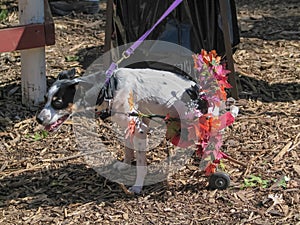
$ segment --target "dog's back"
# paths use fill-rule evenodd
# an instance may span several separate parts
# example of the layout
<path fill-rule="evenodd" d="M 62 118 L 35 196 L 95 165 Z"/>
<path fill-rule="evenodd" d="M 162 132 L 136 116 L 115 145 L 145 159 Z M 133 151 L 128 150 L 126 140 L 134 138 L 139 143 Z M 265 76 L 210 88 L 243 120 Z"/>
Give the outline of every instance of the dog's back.
<path fill-rule="evenodd" d="M 118 82 L 118 86 L 114 100 L 114 109 L 123 112 L 130 112 L 130 107 L 127 100 L 132 92 L 134 99 L 135 107 L 141 112 L 149 114 L 154 114 L 165 115 L 169 114 L 176 113 L 170 108 L 176 107 L 177 111 L 182 109 L 183 102 L 181 101 L 184 94 L 186 94 L 186 90 L 195 84 L 195 82 L 175 73 L 164 71 L 149 69 L 138 69 L 122 68 L 114 72 Z"/>

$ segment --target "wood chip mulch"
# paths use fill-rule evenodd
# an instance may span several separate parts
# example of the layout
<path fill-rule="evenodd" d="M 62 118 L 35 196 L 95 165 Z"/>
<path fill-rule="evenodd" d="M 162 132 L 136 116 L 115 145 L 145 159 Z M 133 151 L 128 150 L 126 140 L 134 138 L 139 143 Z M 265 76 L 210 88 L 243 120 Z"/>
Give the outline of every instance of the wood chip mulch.
<path fill-rule="evenodd" d="M 241 32 L 241 42 L 234 56 L 235 64 L 241 87 L 239 101 L 240 113 L 234 125 L 226 130 L 223 150 L 239 161 L 245 163 L 246 167 L 224 160 L 224 170 L 231 176 L 231 186 L 224 191 L 207 189 L 207 180 L 196 166 L 190 163 L 181 170 L 169 177 L 168 181 L 146 186 L 140 196 L 133 196 L 126 194 L 126 187 L 110 181 L 95 172 L 84 160 L 83 153 L 79 151 L 71 124 L 66 124 L 56 133 L 47 134 L 39 129 L 35 120 L 36 110 L 29 110 L 21 105 L 20 52 L 0 53 L 0 218 L 0 224 L 219 224 L 300 224 L 300 99 L 300 5 L 298 0 L 260 0 L 250 1 L 236 1 Z M 105 17 L 105 4 L 101 3 L 100 12 L 94 15 L 74 14 L 63 17 L 55 17 L 57 44 L 46 48 L 48 80 L 50 84 L 61 70 L 76 67 L 79 74 L 83 74 L 91 62 L 103 53 Z M 10 16 L 0 23 L 2 28 L 16 23 L 16 2 L 7 0 L 0 3 L 10 3 Z"/>

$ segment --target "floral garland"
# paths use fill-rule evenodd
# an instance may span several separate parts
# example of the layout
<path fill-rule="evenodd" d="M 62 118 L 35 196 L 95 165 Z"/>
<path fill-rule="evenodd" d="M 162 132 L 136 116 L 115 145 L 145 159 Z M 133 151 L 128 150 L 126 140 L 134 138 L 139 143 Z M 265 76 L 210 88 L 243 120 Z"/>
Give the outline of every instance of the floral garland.
<path fill-rule="evenodd" d="M 144 117 L 148 117 L 152 118 L 156 116 L 164 119 L 167 125 L 166 137 L 173 144 L 180 147 L 185 148 L 195 144 L 196 146 L 196 154 L 201 160 L 200 168 L 203 168 L 207 176 L 215 172 L 217 166 L 222 158 L 227 158 L 228 156 L 220 150 L 222 143 L 222 130 L 233 123 L 234 119 L 238 112 L 238 108 L 233 105 L 230 106 L 230 111 L 226 111 L 227 95 L 225 89 L 231 87 L 227 80 L 227 75 L 230 71 L 226 70 L 226 66 L 221 63 L 221 57 L 216 54 L 214 50 L 208 53 L 202 49 L 201 54 L 193 55 L 194 65 L 198 75 L 198 82 L 197 87 L 198 95 L 197 102 L 193 102 L 189 105 L 188 110 L 183 118 L 178 119 L 172 118 L 168 115 L 164 116 L 158 115 L 144 115 L 134 110 L 134 98 L 131 92 L 128 101 L 130 108 L 129 116 L 133 116 L 130 121 L 126 133 L 126 137 L 132 140 L 135 130 L 138 125 L 139 118 Z M 197 104 L 200 100 L 206 109 L 198 109 Z"/>
<path fill-rule="evenodd" d="M 198 71 L 199 76 L 198 80 L 200 87 L 199 91 L 209 104 L 210 110 L 209 112 L 198 117 L 198 125 L 194 126 L 191 133 L 194 132 L 198 138 L 196 154 L 202 159 L 202 165 L 205 170 L 206 175 L 209 175 L 215 172 L 217 166 L 222 158 L 227 158 L 228 156 L 220 150 L 222 143 L 222 130 L 233 123 L 238 112 L 238 108 L 231 104 L 230 111 L 226 111 L 227 96 L 225 88 L 231 88 L 231 86 L 227 80 L 228 76 L 226 75 L 231 72 L 226 69 L 226 65 L 221 63 L 221 57 L 217 55 L 215 49 L 208 53 L 202 49 L 201 54 L 193 56 L 196 70 Z M 218 113 L 214 112 L 218 111 Z"/>

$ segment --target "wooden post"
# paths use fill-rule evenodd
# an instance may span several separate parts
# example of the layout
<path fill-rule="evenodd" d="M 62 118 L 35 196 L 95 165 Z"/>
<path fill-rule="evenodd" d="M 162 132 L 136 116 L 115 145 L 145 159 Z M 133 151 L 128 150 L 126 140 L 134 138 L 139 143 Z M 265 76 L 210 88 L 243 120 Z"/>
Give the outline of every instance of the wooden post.
<path fill-rule="evenodd" d="M 110 51 L 112 46 L 111 40 L 112 32 L 113 14 L 113 0 L 107 0 L 106 9 L 106 18 L 105 37 L 105 41 L 104 50 L 106 54 L 104 55 L 106 56 L 104 59 L 104 68 L 108 69 L 112 61 L 112 56 Z"/>
<path fill-rule="evenodd" d="M 36 48 L 27 50 L 21 50 L 21 73 L 22 95 L 22 103 L 28 107 L 32 107 L 36 106 L 40 103 L 43 102 L 47 87 L 46 88 L 45 55 L 45 47 Z M 31 24 L 36 23 L 44 23 L 44 1 L 38 0 L 19 0 L 19 20 L 21 25 Z M 35 42 L 34 38 L 32 41 Z M 38 30 L 35 32 L 39 32 Z"/>
<path fill-rule="evenodd" d="M 239 95 L 238 92 L 238 88 L 237 84 L 235 71 L 234 66 L 232 50 L 232 47 L 230 39 L 229 22 L 227 17 L 230 11 L 229 10 L 229 4 L 228 0 L 219 0 L 221 17 L 222 19 L 222 24 L 224 39 L 225 48 L 228 67 L 231 72 L 229 75 L 229 83 L 231 84 L 232 88 L 230 91 L 233 98 L 238 99 Z"/>

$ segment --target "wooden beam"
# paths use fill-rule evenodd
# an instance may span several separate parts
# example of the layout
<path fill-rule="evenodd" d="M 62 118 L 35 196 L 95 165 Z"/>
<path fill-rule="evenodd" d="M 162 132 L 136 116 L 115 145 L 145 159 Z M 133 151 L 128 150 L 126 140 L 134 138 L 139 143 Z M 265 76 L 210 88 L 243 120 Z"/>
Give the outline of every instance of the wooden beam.
<path fill-rule="evenodd" d="M 44 32 L 45 34 L 44 25 L 42 24 L 34 24 L 32 25 L 22 26 L 4 29 L 0 29 L 0 52 L 8 52 L 17 50 L 21 50 L 33 48 L 42 47 L 46 45 L 45 37 Z"/>
<path fill-rule="evenodd" d="M 47 0 L 44 0 L 45 4 L 45 8 L 44 12 L 45 18 L 45 22 L 43 23 L 26 24 L 21 26 L 17 26 L 8 28 L 0 29 L 0 52 L 8 52 L 17 50 L 21 50 L 42 47 L 47 45 L 51 45 L 55 44 L 55 31 L 54 24 L 49 5 Z"/>

